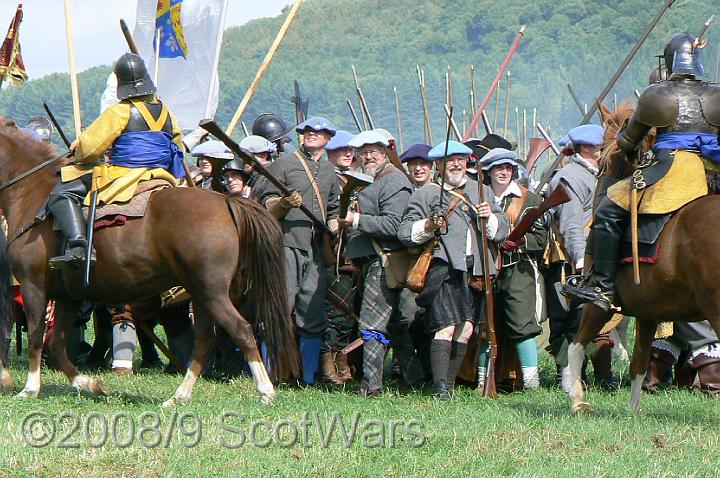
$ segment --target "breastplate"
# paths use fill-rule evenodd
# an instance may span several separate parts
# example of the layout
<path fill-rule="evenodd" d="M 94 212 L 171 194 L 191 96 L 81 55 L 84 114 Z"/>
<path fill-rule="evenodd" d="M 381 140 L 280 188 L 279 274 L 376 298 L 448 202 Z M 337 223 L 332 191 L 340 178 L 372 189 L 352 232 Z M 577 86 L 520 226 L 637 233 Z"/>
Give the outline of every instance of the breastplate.
<path fill-rule="evenodd" d="M 140 112 L 135 106 L 131 105 L 130 110 L 130 118 L 126 127 L 123 132 L 127 132 L 148 131 L 150 128 Z M 160 115 L 162 110 L 162 103 L 155 103 L 143 102 L 152 116 L 157 119 Z M 163 127 L 162 130 L 172 135 L 172 127 L 169 115 L 168 118 Z"/>
<path fill-rule="evenodd" d="M 673 123 L 666 127 L 661 127 L 657 129 L 657 134 L 681 132 L 689 132 L 718 134 L 719 128 L 710 124 L 703 113 L 701 102 L 701 98 L 708 87 L 708 83 L 689 80 L 682 80 L 678 81 L 667 81 L 665 91 L 670 98 L 676 99 L 678 106 L 678 114 L 676 119 Z"/>

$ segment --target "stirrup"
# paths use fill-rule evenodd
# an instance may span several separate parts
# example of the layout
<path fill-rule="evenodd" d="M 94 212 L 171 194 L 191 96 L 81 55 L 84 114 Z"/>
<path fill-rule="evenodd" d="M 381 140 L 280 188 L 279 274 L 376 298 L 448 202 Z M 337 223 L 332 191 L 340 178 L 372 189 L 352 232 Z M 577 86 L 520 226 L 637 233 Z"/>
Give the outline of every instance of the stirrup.
<path fill-rule="evenodd" d="M 84 265 L 86 257 L 85 256 L 85 247 L 80 247 L 68 248 L 64 255 L 50 258 L 48 262 L 51 269 L 65 269 L 69 266 L 76 269 L 80 269 Z M 94 248 L 92 248 L 90 256 L 90 263 L 92 267 L 96 262 L 96 256 Z"/>
<path fill-rule="evenodd" d="M 613 304 L 613 295 L 605 291 L 598 287 L 594 287 L 581 280 L 581 276 L 572 276 L 563 287 L 562 294 L 571 299 L 576 300 L 581 303 L 592 303 L 603 310 L 607 312 L 611 311 L 616 312 L 620 312 L 621 308 Z"/>

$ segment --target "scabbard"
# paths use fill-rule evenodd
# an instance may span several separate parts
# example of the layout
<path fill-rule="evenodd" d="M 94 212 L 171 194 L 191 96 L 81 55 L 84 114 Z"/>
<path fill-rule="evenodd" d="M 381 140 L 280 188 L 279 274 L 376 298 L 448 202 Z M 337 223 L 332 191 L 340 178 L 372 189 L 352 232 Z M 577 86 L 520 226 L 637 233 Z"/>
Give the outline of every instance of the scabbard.
<path fill-rule="evenodd" d="M 358 338 L 352 342 L 347 346 L 341 350 L 341 353 L 345 355 L 349 354 L 349 353 L 358 348 L 364 344 L 364 340 L 362 338 Z"/>
<path fill-rule="evenodd" d="M 638 189 L 633 186 L 631 189 L 630 208 L 631 226 L 631 242 L 633 265 L 633 276 L 635 285 L 640 285 L 639 255 L 638 236 Z"/>

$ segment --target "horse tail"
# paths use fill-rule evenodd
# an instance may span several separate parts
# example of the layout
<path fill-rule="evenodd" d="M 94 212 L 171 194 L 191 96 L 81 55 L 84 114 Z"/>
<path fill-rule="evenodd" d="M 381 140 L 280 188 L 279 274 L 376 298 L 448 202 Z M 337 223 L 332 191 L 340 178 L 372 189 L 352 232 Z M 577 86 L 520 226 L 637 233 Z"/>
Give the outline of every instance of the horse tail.
<path fill-rule="evenodd" d="M 287 295 L 283 234 L 279 224 L 265 209 L 254 201 L 228 197 L 226 203 L 239 233 L 240 247 L 239 273 L 247 277 L 249 290 L 252 294 L 252 301 L 244 301 L 250 316 L 257 335 L 261 336 L 265 343 L 269 359 L 271 379 L 276 383 L 281 380 L 288 380 L 291 376 L 300 377 L 300 358 Z"/>
<path fill-rule="evenodd" d="M 0 231 L 0 361 L 7 365 L 8 363 L 8 356 L 12 317 L 12 299 L 11 294 L 12 280 L 12 276 L 9 259 L 7 237 Z"/>

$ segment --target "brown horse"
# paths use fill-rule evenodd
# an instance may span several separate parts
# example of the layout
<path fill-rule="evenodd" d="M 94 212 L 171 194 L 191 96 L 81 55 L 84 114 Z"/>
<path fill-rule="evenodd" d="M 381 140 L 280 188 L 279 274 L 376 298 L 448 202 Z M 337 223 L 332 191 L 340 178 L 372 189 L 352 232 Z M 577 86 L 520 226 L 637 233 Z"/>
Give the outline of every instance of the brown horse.
<path fill-rule="evenodd" d="M 618 268 L 615 289 L 615 300 L 625 315 L 636 316 L 636 334 L 630 369 L 631 383 L 630 412 L 638 412 L 640 403 L 641 386 L 649 364 L 650 349 L 658 323 L 674 321 L 687 322 L 708 320 L 720 337 L 720 290 L 717 286 L 720 281 L 720 240 L 715 233 L 720 226 L 720 196 L 705 196 L 688 204 L 676 212 L 666 225 L 659 239 L 659 252 L 656 264 L 640 263 L 641 285 L 634 285 L 632 265 L 623 265 Z M 584 394 L 580 378 L 585 348 L 612 316 L 612 312 L 606 312 L 591 304 L 585 304 L 583 308 L 581 324 L 575 339 L 569 348 L 568 355 L 571 374 L 571 388 L 569 393 L 572 413 L 591 410 L 590 404 L 584 401 Z M 601 167 L 607 177 L 616 178 L 628 177 L 634 166 L 617 147 L 614 139 L 618 130 L 632 116 L 633 110 L 627 106 L 619 109 L 617 116 L 604 108 L 603 115 L 607 128 L 605 133 L 606 147 Z"/>
<path fill-rule="evenodd" d="M 58 161 L 0 191 L 0 205 L 8 221 L 8 248 L 2 247 L 0 258 L 9 252 L 11 269 L 21 285 L 29 328 L 29 370 L 27 382 L 17 398 L 37 397 L 40 389 L 40 358 L 45 326 L 43 320 L 47 299 L 56 299 L 56 328 L 49 345 L 57 363 L 75 388 L 94 393 L 108 393 L 107 387 L 95 379 L 80 373 L 65 355 L 65 343 L 74 323 L 80 302 L 86 300 L 114 304 L 128 303 L 152 297 L 176 285 L 184 286 L 193 298 L 196 336 L 192 358 L 184 378 L 174 395 L 164 405 L 187 401 L 211 349 L 214 335 L 213 323 L 223 327 L 241 348 L 248 362 L 263 402 L 268 403 L 274 398 L 274 388 L 259 354 L 254 335 L 261 335 L 271 351 L 278 351 L 270 356 L 271 373 L 275 379 L 299 375 L 299 358 L 286 296 L 282 233 L 278 224 L 263 208 L 251 201 L 232 199 L 216 193 L 190 188 L 170 188 L 153 193 L 143 218 L 128 221 L 124 226 L 97 230 L 94 240 L 98 261 L 91 273 L 90 286 L 82 287 L 81 272 L 67 274 L 49 270 L 47 259 L 58 252 L 60 233 L 53 230 L 52 220 L 33 222 L 57 179 L 56 174 L 63 161 Z M 0 184 L 4 184 L 57 154 L 52 146 L 34 141 L 12 126 L 2 125 L 0 129 Z M 0 362 L 0 377 L 4 392 L 14 389 L 9 374 Z M 256 330 L 236 309 L 243 300 Z"/>

